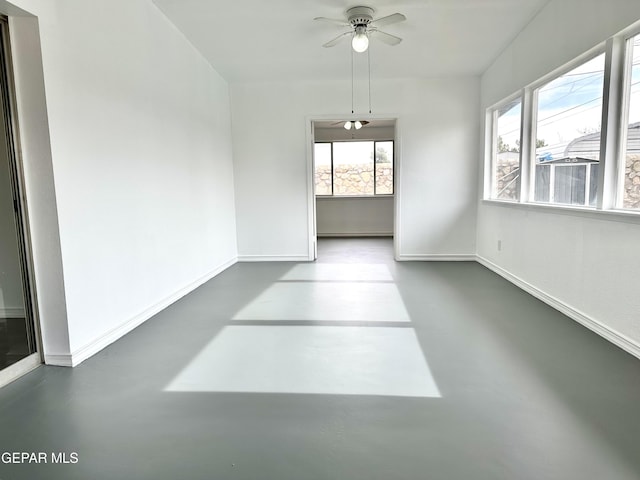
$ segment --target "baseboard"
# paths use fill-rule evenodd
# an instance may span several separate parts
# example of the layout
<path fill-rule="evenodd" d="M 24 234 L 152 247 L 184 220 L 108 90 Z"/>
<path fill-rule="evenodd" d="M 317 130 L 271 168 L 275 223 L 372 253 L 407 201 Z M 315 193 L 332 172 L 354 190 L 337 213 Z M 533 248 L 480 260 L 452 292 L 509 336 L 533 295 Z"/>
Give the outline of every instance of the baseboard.
<path fill-rule="evenodd" d="M 15 318 L 25 318 L 25 312 L 24 308 L 17 308 L 5 307 L 0 309 L 0 318 L 10 319 Z"/>
<path fill-rule="evenodd" d="M 73 358 L 71 354 L 44 354 L 44 363 L 47 365 L 65 367 L 72 367 L 74 366 L 73 362 Z"/>
<path fill-rule="evenodd" d="M 311 260 L 308 255 L 238 255 L 238 262 L 307 262 Z"/>
<path fill-rule="evenodd" d="M 476 261 L 476 256 L 468 254 L 400 254 L 397 258 L 398 261 Z"/>
<path fill-rule="evenodd" d="M 478 255 L 476 260 L 481 264 L 533 296 L 577 322 L 591 330 L 630 354 L 640 359 L 640 344 L 620 333 L 614 330 L 597 320 L 583 313 L 551 295 L 541 290 L 520 278 L 512 274 L 485 258 Z"/>
<path fill-rule="evenodd" d="M 74 351 L 70 355 L 64 354 L 55 354 L 49 355 L 45 354 L 45 364 L 52 365 L 74 367 L 78 365 L 128 333 L 164 309 L 231 266 L 238 261 L 234 258 L 217 267 L 213 270 L 169 296 L 117 327 L 109 331 L 83 347 Z"/>

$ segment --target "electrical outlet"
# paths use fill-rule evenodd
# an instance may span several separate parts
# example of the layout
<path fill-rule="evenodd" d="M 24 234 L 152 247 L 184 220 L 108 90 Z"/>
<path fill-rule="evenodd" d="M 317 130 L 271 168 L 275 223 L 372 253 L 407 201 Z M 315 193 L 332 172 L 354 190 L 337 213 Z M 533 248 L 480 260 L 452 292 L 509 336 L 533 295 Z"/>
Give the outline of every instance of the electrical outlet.
<path fill-rule="evenodd" d="M 502 250 L 502 242 L 503 241 L 499 240 L 497 242 L 497 250 L 500 251 Z"/>

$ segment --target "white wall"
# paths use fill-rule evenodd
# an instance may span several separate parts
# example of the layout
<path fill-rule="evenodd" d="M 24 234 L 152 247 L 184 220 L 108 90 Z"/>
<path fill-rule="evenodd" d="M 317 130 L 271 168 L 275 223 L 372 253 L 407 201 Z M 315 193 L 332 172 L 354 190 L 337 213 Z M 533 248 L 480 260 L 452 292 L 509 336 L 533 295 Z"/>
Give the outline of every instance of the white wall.
<path fill-rule="evenodd" d="M 398 180 L 399 228 L 395 231 L 401 258 L 428 258 L 474 254 L 479 130 L 478 110 L 479 98 L 479 82 L 477 78 L 414 79 L 377 80 L 372 80 L 373 114 L 398 119 L 399 135 L 396 149 L 402 174 Z M 309 254 L 307 180 L 311 173 L 308 169 L 306 123 L 309 118 L 335 117 L 351 111 L 350 80 L 343 82 L 258 83 L 237 83 L 231 84 L 234 161 L 239 254 L 241 259 L 307 259 Z M 362 102 L 356 102 L 356 114 L 367 111 Z"/>
<path fill-rule="evenodd" d="M 640 297 L 637 292 L 640 257 L 635 253 L 640 243 L 640 219 L 604 214 L 579 214 L 552 208 L 496 205 L 490 202 L 481 202 L 478 211 L 478 254 L 490 262 L 494 267 L 573 316 L 634 353 L 640 356 Z M 503 53 L 482 77 L 482 99 L 483 109 L 593 47 L 640 17 L 640 3 L 635 0 L 613 0 L 606 2 L 595 0 L 552 0 Z M 502 240 L 502 251 L 497 250 L 497 241 Z"/>
<path fill-rule="evenodd" d="M 77 363 L 114 340 L 180 296 L 236 260 L 236 247 L 229 95 L 226 83 L 149 0 L 70 0 L 54 3 L 47 0 L 16 0 L 12 2 L 38 17 L 53 171 L 64 276 L 64 295 L 67 314 L 68 346 L 43 340 L 47 361 L 64 364 Z"/>
<path fill-rule="evenodd" d="M 316 212 L 317 232 L 318 236 L 393 236 L 394 218 L 394 198 L 390 196 L 381 196 L 379 197 L 344 197 L 324 198 L 320 197 L 316 199 Z"/>

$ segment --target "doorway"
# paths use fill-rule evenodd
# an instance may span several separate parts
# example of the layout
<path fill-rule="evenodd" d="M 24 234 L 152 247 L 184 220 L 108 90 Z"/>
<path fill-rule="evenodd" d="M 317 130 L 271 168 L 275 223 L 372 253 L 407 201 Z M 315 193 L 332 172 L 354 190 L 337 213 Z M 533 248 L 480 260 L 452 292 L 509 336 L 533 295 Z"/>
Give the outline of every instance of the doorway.
<path fill-rule="evenodd" d="M 30 270 L 26 216 L 26 211 L 20 161 L 18 156 L 14 93 L 11 65 L 8 19 L 0 16 L 0 386 L 12 380 L 41 363 L 38 347 L 30 277 Z"/>
<path fill-rule="evenodd" d="M 312 173 L 310 181 L 312 185 L 313 223 L 314 243 L 323 238 L 350 237 L 388 237 L 396 241 L 396 227 L 398 159 L 397 125 L 395 119 L 378 119 L 373 118 L 358 123 L 360 128 L 346 128 L 344 120 L 312 120 L 311 125 L 311 141 Z M 354 122 L 345 122 L 352 126 Z"/>

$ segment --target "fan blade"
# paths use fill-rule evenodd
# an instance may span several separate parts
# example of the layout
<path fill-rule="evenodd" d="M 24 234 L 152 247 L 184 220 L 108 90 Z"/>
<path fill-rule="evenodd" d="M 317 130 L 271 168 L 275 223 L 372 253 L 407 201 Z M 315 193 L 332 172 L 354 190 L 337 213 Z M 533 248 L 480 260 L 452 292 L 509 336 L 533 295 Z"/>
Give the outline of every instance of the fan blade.
<path fill-rule="evenodd" d="M 335 19 L 324 17 L 315 17 L 314 20 L 316 21 L 320 21 L 330 23 L 335 25 L 344 26 L 350 26 L 350 24 L 344 20 Z"/>
<path fill-rule="evenodd" d="M 331 47 L 332 47 L 338 43 L 344 36 L 352 34 L 352 33 L 353 32 L 349 31 L 341 34 L 335 38 L 324 44 L 322 46 L 326 48 Z"/>
<path fill-rule="evenodd" d="M 400 22 L 406 20 L 406 17 L 402 14 L 398 13 L 394 13 L 394 14 L 374 20 L 369 24 L 377 26 L 375 27 L 387 25 Z"/>
<path fill-rule="evenodd" d="M 376 38 L 385 43 L 392 46 L 398 45 L 402 40 L 401 38 L 378 30 L 371 30 L 370 32 Z"/>
<path fill-rule="evenodd" d="M 339 125 L 342 126 L 345 124 L 346 120 L 341 120 L 343 121 L 339 121 L 331 123 L 330 126 L 335 126 Z M 371 122 L 364 120 L 360 120 L 361 125 L 364 126 L 365 126 Z"/>

